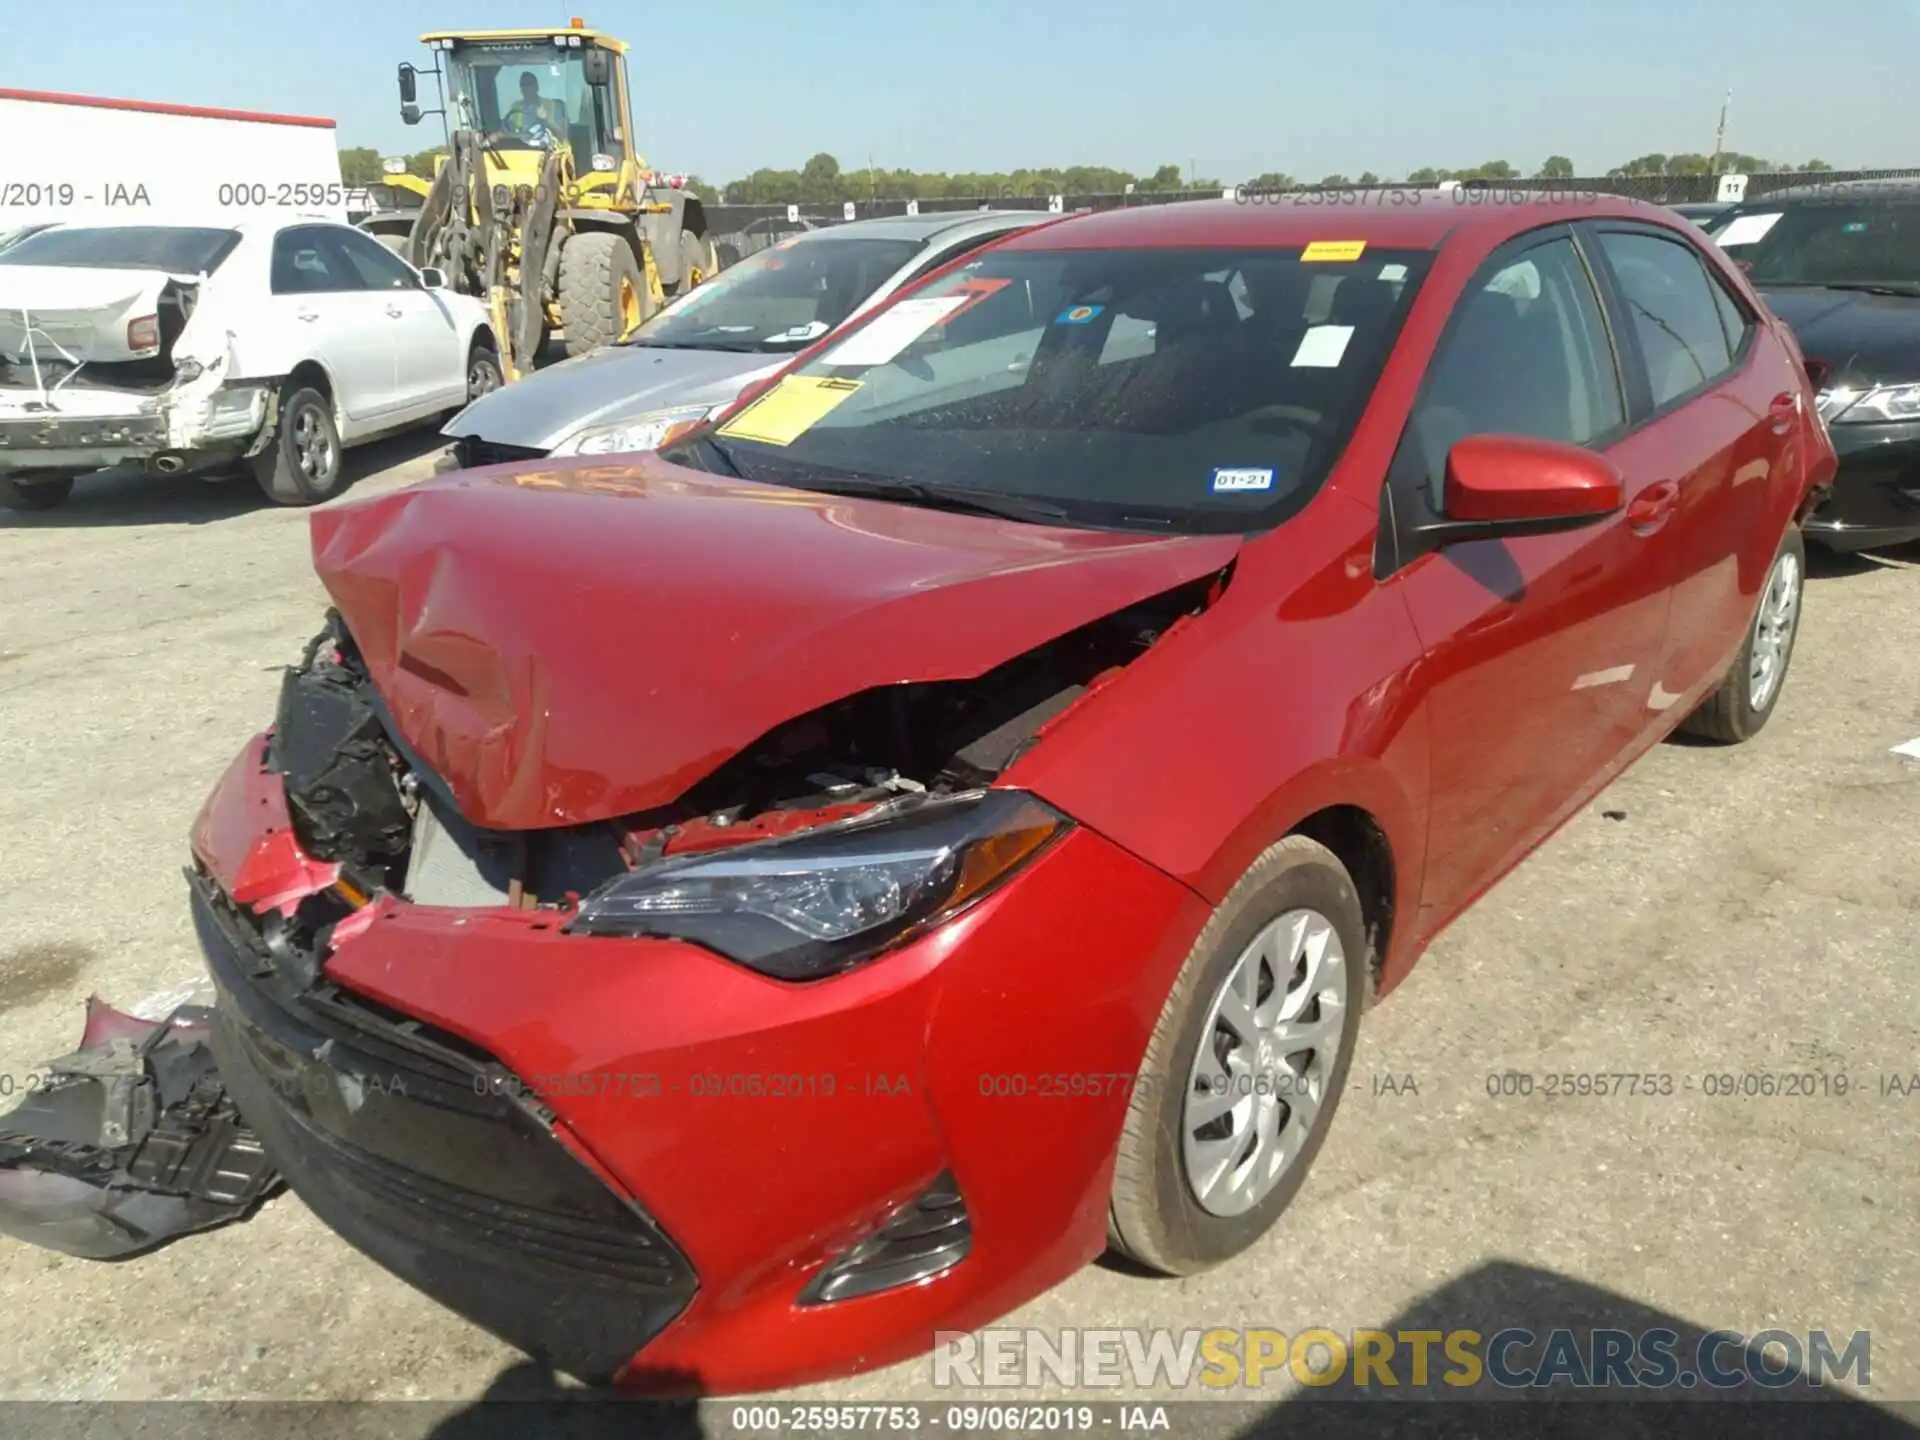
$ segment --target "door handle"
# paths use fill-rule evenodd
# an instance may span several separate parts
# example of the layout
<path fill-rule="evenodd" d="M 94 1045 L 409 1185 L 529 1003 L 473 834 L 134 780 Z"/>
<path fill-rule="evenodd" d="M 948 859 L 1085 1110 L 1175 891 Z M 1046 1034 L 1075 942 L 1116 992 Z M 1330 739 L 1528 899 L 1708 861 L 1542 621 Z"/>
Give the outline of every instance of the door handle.
<path fill-rule="evenodd" d="M 318 312 L 310 309 L 302 309 L 297 312 L 297 318 L 303 321 L 312 322 L 320 318 Z"/>
<path fill-rule="evenodd" d="M 1638 494 L 1628 505 L 1626 515 L 1630 527 L 1640 536 L 1650 535 L 1662 527 L 1672 515 L 1678 503 L 1680 487 L 1676 481 L 1663 481 L 1650 486 Z"/>
<path fill-rule="evenodd" d="M 1803 397 L 1797 392 L 1783 392 L 1775 397 L 1770 403 L 1768 412 L 1771 429 L 1777 434 L 1786 434 L 1801 415 Z"/>
<path fill-rule="evenodd" d="M 404 314 L 403 310 L 397 306 L 389 305 L 386 309 L 385 313 L 390 317 L 395 318 L 402 318 Z"/>

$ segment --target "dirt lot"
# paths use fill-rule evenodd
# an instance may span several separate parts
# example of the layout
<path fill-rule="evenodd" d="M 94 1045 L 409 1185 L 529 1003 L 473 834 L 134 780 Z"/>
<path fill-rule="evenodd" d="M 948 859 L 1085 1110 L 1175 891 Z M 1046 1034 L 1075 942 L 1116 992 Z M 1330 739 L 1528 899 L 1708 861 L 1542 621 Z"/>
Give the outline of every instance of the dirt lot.
<path fill-rule="evenodd" d="M 1006 1322 L 1036 1326 L 1310 1326 L 1649 1324 L 1659 1315 L 1698 1329 L 1872 1331 L 1872 1398 L 1920 1398 L 1920 1098 L 1884 1095 L 1885 1077 L 1920 1073 L 1920 762 L 1889 751 L 1920 734 L 1920 553 L 1817 567 L 1792 677 L 1773 726 L 1744 749 L 1662 746 L 1480 905 L 1367 1023 L 1346 1106 L 1298 1207 L 1254 1254 L 1212 1275 L 1171 1283 L 1095 1266 Z M 72 1046 L 89 993 L 129 1007 L 194 979 L 198 964 L 180 877 L 187 825 L 212 779 L 272 710 L 278 674 L 315 627 L 323 596 L 308 567 L 305 516 L 261 504 L 249 487 L 110 477 L 83 482 L 67 509 L 0 519 L 0 1076 L 20 1076 Z M 388 1277 L 283 1196 L 250 1221 L 121 1266 L 92 1265 L 0 1240 L 0 1395 L 16 1398 L 471 1398 L 528 1382 L 520 1357 Z M 1507 1071 L 1672 1074 L 1675 1093 L 1635 1098 L 1491 1098 L 1487 1075 Z M 1846 1097 L 1709 1097 L 1701 1077 L 1786 1072 L 1848 1077 Z M 417 441 L 361 455 L 356 496 L 420 479 L 437 452 Z M 931 1368 L 920 1362 L 811 1393 L 867 1397 L 931 1394 Z"/>

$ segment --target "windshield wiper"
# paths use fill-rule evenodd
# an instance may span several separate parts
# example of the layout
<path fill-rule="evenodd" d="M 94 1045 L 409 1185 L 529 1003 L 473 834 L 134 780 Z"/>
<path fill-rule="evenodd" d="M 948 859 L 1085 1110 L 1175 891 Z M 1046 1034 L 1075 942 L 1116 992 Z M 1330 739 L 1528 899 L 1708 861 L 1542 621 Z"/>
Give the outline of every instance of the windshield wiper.
<path fill-rule="evenodd" d="M 961 513 L 971 513 L 1030 522 L 1059 522 L 1068 519 L 1066 508 L 1045 500 L 968 487 L 940 487 L 914 482 L 839 474 L 826 479 L 795 482 L 801 488 L 827 494 L 878 499 Z"/>

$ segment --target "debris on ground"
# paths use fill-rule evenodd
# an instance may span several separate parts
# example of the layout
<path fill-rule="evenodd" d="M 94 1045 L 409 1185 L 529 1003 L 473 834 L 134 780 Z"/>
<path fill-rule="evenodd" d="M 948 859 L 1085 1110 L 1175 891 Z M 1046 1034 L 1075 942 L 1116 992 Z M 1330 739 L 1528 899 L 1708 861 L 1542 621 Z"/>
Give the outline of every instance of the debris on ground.
<path fill-rule="evenodd" d="M 179 1005 L 162 1019 L 145 1019 L 119 1010 L 91 997 L 79 1050 L 49 1063 L 32 1078 L 25 1099 L 0 1117 L 0 1233 L 82 1258 L 121 1259 L 144 1253 L 180 1236 L 243 1219 L 280 1184 L 279 1177 L 225 1091 L 205 1039 L 214 1013 L 203 1005 Z"/>

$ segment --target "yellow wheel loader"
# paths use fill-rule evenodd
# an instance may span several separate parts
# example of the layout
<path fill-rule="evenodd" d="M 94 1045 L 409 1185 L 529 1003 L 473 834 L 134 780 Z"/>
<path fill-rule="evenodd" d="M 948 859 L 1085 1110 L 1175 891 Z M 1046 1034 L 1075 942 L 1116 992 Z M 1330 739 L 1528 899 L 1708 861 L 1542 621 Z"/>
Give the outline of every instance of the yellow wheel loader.
<path fill-rule="evenodd" d="M 652 315 L 668 298 L 691 289 L 720 269 L 700 200 L 649 170 L 633 143 L 625 44 L 574 20 L 564 28 L 434 32 L 421 37 L 437 61 L 428 72 L 405 63 L 398 68 L 402 119 L 412 126 L 430 112 L 445 116 L 448 150 L 431 182 L 405 172 L 405 162 L 385 161 L 390 187 L 420 196 L 418 207 L 376 212 L 360 224 L 418 267 L 442 269 L 454 289 L 488 300 L 503 347 L 502 368 L 509 382 L 534 369 L 553 330 L 562 331 L 570 357 L 619 339 Z M 422 72 L 436 76 L 442 105 L 438 111 L 421 110 L 418 79 Z"/>

